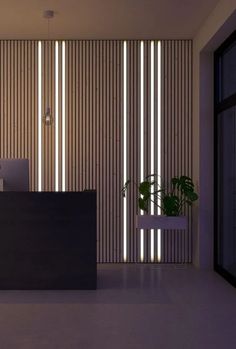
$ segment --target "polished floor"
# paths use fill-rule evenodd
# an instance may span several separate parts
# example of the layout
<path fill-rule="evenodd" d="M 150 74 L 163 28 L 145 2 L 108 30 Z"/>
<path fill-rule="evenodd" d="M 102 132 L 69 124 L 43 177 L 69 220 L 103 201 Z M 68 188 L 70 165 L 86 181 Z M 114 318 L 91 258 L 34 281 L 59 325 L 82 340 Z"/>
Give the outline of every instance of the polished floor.
<path fill-rule="evenodd" d="M 0 291 L 0 349 L 100 349 L 192 349 L 232 349 L 236 348 L 236 290 L 217 274 L 211 271 L 200 271 L 189 265 L 146 265 L 142 264 L 128 265 L 98 265 L 98 291 Z"/>

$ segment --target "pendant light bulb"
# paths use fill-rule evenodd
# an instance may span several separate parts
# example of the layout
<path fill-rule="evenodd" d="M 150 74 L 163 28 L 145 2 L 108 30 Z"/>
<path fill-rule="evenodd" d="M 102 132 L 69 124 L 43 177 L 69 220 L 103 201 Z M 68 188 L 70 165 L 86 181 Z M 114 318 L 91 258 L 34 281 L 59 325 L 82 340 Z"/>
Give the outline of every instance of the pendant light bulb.
<path fill-rule="evenodd" d="M 46 112 L 43 118 L 44 124 L 47 126 L 51 126 L 53 122 L 53 119 L 51 113 L 50 107 L 47 107 Z"/>

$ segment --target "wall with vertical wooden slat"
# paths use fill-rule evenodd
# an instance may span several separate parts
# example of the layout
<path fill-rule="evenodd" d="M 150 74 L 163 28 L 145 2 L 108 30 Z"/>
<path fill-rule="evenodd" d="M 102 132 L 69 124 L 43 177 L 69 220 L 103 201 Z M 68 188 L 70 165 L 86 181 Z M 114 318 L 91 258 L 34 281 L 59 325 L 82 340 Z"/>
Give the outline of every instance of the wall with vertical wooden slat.
<path fill-rule="evenodd" d="M 37 122 L 38 118 L 37 111 L 38 95 L 37 91 L 38 69 L 38 41 L 33 41 L 0 40 L 0 138 L 0 158 L 28 158 L 30 165 L 30 186 L 31 190 L 37 190 L 37 175 L 38 171 L 37 150 L 38 141 L 37 128 Z"/>
<path fill-rule="evenodd" d="M 82 190 L 97 189 L 97 205 L 98 211 L 97 220 L 98 224 L 97 239 L 97 254 L 99 262 L 122 262 L 122 251 L 121 246 L 122 230 L 121 211 L 122 199 L 120 191 L 122 186 L 122 178 L 121 174 L 122 164 L 122 83 L 122 59 L 123 41 L 79 41 L 66 41 L 66 74 L 67 78 L 66 85 L 67 96 L 66 103 L 67 137 L 66 145 L 67 165 L 66 171 L 67 177 L 67 190 Z"/>
<path fill-rule="evenodd" d="M 165 182 L 169 182 L 173 176 L 186 175 L 192 177 L 192 42 L 187 40 L 164 40 L 162 43 L 162 126 L 161 134 L 162 140 L 162 176 Z M 180 230 L 164 230 L 162 233 L 162 262 L 188 263 L 192 261 L 192 214 L 191 209 L 187 208 L 185 212 L 188 216 L 188 229 L 184 231 Z"/>
<path fill-rule="evenodd" d="M 58 175 L 58 190 L 62 190 L 63 171 L 65 171 L 65 190 L 72 191 L 97 189 L 97 252 L 98 262 L 124 262 L 123 201 L 121 194 L 123 183 L 124 151 L 127 156 L 127 177 L 139 182 L 141 170 L 141 153 L 143 153 L 144 175 L 150 174 L 151 157 L 151 41 L 143 41 L 144 52 L 143 61 L 143 130 L 141 127 L 141 41 L 135 40 L 127 41 L 127 103 L 126 118 L 127 134 L 124 135 L 124 55 L 124 40 L 73 40 L 65 41 L 65 86 L 63 86 L 62 65 L 62 41 L 42 41 L 42 55 L 41 59 L 42 71 L 42 100 L 38 101 L 38 41 L 8 41 L 2 40 L 0 47 L 0 158 L 30 158 L 30 180 L 31 190 L 38 190 L 38 116 L 38 102 L 42 107 L 42 114 L 50 107 L 53 120 L 52 126 L 46 126 L 42 121 L 42 190 L 54 191 Z M 172 176 L 184 174 L 192 176 L 192 42 L 184 40 L 161 40 L 161 57 L 158 56 L 158 41 L 154 41 L 154 172 L 161 174 L 163 182 L 168 182 Z M 192 262 L 191 210 L 188 209 L 189 227 L 187 231 L 154 231 L 154 262 Z M 141 250 L 143 249 L 143 262 L 151 262 L 151 231 L 145 229 L 142 247 L 140 232 L 136 230 L 136 215 L 139 211 L 136 204 L 137 188 L 132 186 L 127 195 L 127 262 L 140 262 Z M 55 48 L 58 44 L 58 70 L 55 69 Z M 64 128 L 66 137 L 64 150 L 62 142 Z M 62 168 L 63 159 L 62 154 L 65 150 L 65 169 Z M 141 132 L 144 138 L 143 149 L 140 142 Z M 127 139 L 127 149 L 123 148 L 125 135 Z M 158 260 L 158 248 L 161 247 L 161 256 Z M 157 100 L 159 89 L 161 93 L 161 101 Z M 58 103 L 56 106 L 56 92 L 58 88 Z M 65 126 L 61 121 L 65 112 Z M 58 109 L 58 121 L 54 118 Z M 158 74 L 158 63 L 162 67 Z M 157 166 L 161 156 L 161 167 Z M 55 154 L 58 147 L 58 158 Z"/>
<path fill-rule="evenodd" d="M 192 176 L 192 42 L 187 40 L 161 40 L 161 54 L 158 58 L 158 41 L 154 41 L 154 125 L 155 131 L 154 144 L 154 165 L 156 174 L 160 174 L 162 183 L 167 184 L 172 177 L 182 175 Z M 140 129 L 141 107 L 141 75 L 141 54 L 141 41 L 127 41 L 128 66 L 127 71 L 128 90 L 127 94 L 128 102 L 127 110 L 128 124 L 127 138 L 128 142 L 127 150 L 128 156 L 128 178 L 133 178 L 138 184 L 140 177 L 141 154 L 143 150 L 144 176 L 151 174 L 151 105 L 151 41 L 143 41 L 144 49 L 143 67 L 144 71 L 143 82 L 143 101 L 144 121 L 143 130 Z M 191 211 L 188 207 L 187 212 L 189 219 L 188 230 L 184 231 L 166 230 L 154 232 L 154 261 L 169 263 L 192 262 L 192 222 Z M 151 230 L 144 230 L 143 247 L 141 240 L 141 232 L 135 229 L 135 216 L 139 212 L 135 199 L 138 190 L 132 186 L 127 195 L 128 206 L 127 211 L 127 247 L 128 262 L 141 262 L 141 249 L 143 249 L 143 262 L 151 263 Z M 141 149 L 140 140 L 141 132 L 144 138 L 143 149 Z M 161 92 L 161 97 L 158 101 L 158 90 L 160 84 Z M 161 157 L 161 168 L 158 168 L 158 157 Z M 160 256 L 158 256 L 158 240 L 160 244 Z M 161 130 L 159 134 L 157 125 L 161 125 Z M 158 74 L 158 63 L 162 68 Z M 156 238 L 160 233 L 160 239 Z M 161 110 L 160 115 L 157 108 Z M 159 143 L 157 137 L 161 138 Z"/>

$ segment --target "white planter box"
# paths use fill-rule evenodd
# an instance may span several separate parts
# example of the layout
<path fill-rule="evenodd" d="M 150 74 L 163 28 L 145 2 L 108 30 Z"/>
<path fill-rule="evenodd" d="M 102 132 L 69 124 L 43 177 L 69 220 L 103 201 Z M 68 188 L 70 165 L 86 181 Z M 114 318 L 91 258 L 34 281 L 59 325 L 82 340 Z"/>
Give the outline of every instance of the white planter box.
<path fill-rule="evenodd" d="M 187 229 L 187 217 L 185 216 L 172 216 L 152 215 L 137 215 L 137 222 L 136 227 L 139 229 L 170 229 L 183 230 Z"/>

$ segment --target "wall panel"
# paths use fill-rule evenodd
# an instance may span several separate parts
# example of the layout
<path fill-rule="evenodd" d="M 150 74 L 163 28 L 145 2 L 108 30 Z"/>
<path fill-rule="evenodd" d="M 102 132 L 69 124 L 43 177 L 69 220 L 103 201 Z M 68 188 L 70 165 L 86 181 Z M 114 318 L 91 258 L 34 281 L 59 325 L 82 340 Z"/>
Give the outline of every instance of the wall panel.
<path fill-rule="evenodd" d="M 161 57 L 158 56 L 158 42 L 154 41 L 154 112 L 154 163 L 155 173 L 160 174 L 162 183 L 167 184 L 173 176 L 184 175 L 192 176 L 192 53 L 192 41 L 180 40 L 163 40 L 160 42 L 161 48 Z M 128 104 L 127 110 L 128 116 L 128 159 L 127 163 L 128 169 L 128 178 L 133 178 L 137 183 L 140 179 L 140 167 L 142 163 L 141 152 L 144 152 L 143 167 L 144 176 L 151 174 L 151 112 L 152 108 L 151 93 L 151 41 L 143 41 L 144 52 L 143 63 L 141 61 L 141 41 L 127 41 L 128 69 L 128 90 L 127 94 Z M 160 232 L 154 231 L 154 261 L 165 262 L 192 262 L 192 223 L 191 210 L 187 209 L 189 220 L 189 229 L 185 231 L 164 230 Z M 135 229 L 135 216 L 138 211 L 134 198 L 136 194 L 136 188 L 132 187 L 127 196 L 128 207 L 127 212 L 127 230 L 128 234 L 127 243 L 128 248 L 127 255 L 130 262 L 140 262 L 143 248 L 143 262 L 151 262 L 151 251 L 153 242 L 151 240 L 151 231 L 146 229 L 143 233 L 143 243 L 141 239 L 141 232 Z M 143 107 L 143 130 L 140 123 L 142 118 L 141 109 Z M 142 82 L 143 84 L 143 105 L 141 102 L 141 98 Z M 161 157 L 161 166 L 158 166 L 158 157 Z M 161 97 L 159 102 L 158 95 L 159 88 Z M 158 73 L 158 63 L 162 67 Z M 143 144 L 141 147 L 141 134 L 143 138 Z M 159 244 L 160 242 L 160 256 L 158 256 Z M 143 69 L 143 78 L 141 78 L 141 69 Z M 157 132 L 161 124 L 161 133 Z M 160 239 L 157 238 L 160 233 Z"/>
<path fill-rule="evenodd" d="M 38 139 L 37 130 L 37 111 L 38 95 L 37 91 L 38 69 L 37 59 L 38 41 L 29 41 L 1 40 L 0 43 L 0 138 L 0 158 L 28 158 L 30 163 L 30 188 L 37 191 L 37 163 L 38 165 L 37 150 Z"/>
<path fill-rule="evenodd" d="M 120 192 L 123 185 L 124 151 L 127 158 L 127 177 L 139 182 L 141 174 L 141 156 L 143 152 L 143 175 L 151 174 L 151 134 L 154 128 L 154 165 L 155 173 L 160 173 L 164 182 L 168 181 L 172 176 L 184 174 L 192 176 L 192 41 L 176 40 L 161 40 L 161 56 L 158 56 L 158 42 L 132 40 L 127 42 L 127 121 L 127 150 L 124 149 L 124 40 L 71 40 L 63 42 L 42 41 L 42 92 L 41 106 L 43 115 L 50 105 L 54 123 L 50 126 L 41 125 L 42 135 L 42 190 L 54 191 L 58 180 L 58 190 L 62 190 L 63 167 L 63 151 L 65 151 L 65 190 L 73 191 L 97 189 L 97 254 L 99 262 L 124 262 L 123 199 Z M 12 41 L 2 40 L 0 47 L 0 157 L 26 157 L 30 159 L 30 184 L 32 190 L 38 190 L 38 116 L 38 96 L 38 41 Z M 154 231 L 154 247 L 151 238 L 152 232 L 146 229 L 141 240 L 141 232 L 136 230 L 135 222 L 138 209 L 136 204 L 137 188 L 133 186 L 127 196 L 127 262 L 140 262 L 143 252 L 143 262 L 151 262 L 151 249 L 154 249 L 154 262 L 192 262 L 192 241 L 191 210 L 189 210 L 189 231 L 162 231 L 158 240 L 158 231 Z M 63 83 L 62 45 L 65 45 L 65 87 Z M 154 44 L 154 75 L 152 79 L 151 49 Z M 58 47 L 58 69 L 56 69 L 56 47 Z M 154 106 L 152 107 L 152 81 L 154 88 Z M 63 145 L 63 131 L 65 127 L 65 145 Z M 141 48 L 143 44 L 143 57 L 141 60 Z M 151 120 L 152 111 L 154 116 L 154 125 Z M 63 100 L 63 91 L 65 91 L 65 106 Z M 141 125 L 141 115 L 143 115 L 143 129 Z M 143 99 L 141 103 L 141 91 L 143 91 Z M 58 120 L 54 119 L 58 110 Z M 157 100 L 160 91 L 161 100 Z M 159 247 L 161 255 L 159 259 L 158 254 Z M 65 125 L 62 117 L 64 111 Z M 162 68 L 158 72 L 158 64 Z M 144 141 L 141 145 L 141 135 Z M 58 157 L 56 152 L 58 146 Z"/>
<path fill-rule="evenodd" d="M 162 69 L 163 73 L 162 84 L 162 147 L 163 151 L 162 156 L 162 176 L 165 181 L 169 181 L 171 177 L 183 174 L 192 177 L 192 45 L 191 41 L 181 40 L 164 40 L 162 43 Z M 187 208 L 186 211 L 189 217 L 189 229 L 185 231 L 166 230 L 162 232 L 162 262 L 192 262 L 192 215 L 191 209 Z"/>
<path fill-rule="evenodd" d="M 122 115 L 122 67 L 122 41 L 66 41 L 67 76 L 66 89 L 68 91 L 66 103 L 67 135 L 66 151 L 67 157 L 67 190 L 75 190 L 96 189 L 98 194 L 97 198 L 98 216 L 97 256 L 100 262 L 122 262 L 121 237 L 121 212 L 122 198 L 120 192 L 122 184 L 121 170 L 122 164 L 122 152 L 121 145 L 122 131 L 121 127 Z"/>

